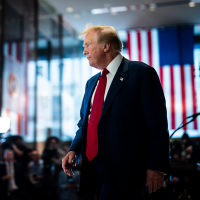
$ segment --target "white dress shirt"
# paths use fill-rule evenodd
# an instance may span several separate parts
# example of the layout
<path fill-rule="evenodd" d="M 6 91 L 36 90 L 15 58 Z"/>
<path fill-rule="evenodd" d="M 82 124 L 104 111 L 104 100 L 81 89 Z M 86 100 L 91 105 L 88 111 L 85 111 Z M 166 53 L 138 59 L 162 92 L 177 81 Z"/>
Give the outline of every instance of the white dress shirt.
<path fill-rule="evenodd" d="M 120 54 L 118 55 L 111 61 L 107 67 L 106 67 L 109 72 L 106 76 L 107 77 L 107 81 L 104 97 L 104 102 L 105 100 L 107 95 L 112 82 L 115 75 L 120 65 L 123 58 L 124 57 Z M 97 84 L 93 93 L 91 100 L 91 108 L 93 103 L 94 98 L 94 94 L 95 94 L 98 83 Z"/>

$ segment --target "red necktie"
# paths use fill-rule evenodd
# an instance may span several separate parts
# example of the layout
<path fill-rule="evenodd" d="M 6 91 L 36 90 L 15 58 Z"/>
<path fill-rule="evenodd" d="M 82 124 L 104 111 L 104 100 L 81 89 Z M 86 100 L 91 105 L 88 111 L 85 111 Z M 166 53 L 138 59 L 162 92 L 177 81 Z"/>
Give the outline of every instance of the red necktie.
<path fill-rule="evenodd" d="M 97 129 L 98 123 L 100 119 L 102 109 L 104 100 L 104 96 L 107 80 L 106 75 L 110 72 L 106 69 L 107 68 L 103 69 L 102 76 L 101 74 L 100 79 L 96 90 L 94 98 L 91 112 L 88 124 L 87 133 L 86 156 L 90 162 L 97 154 L 98 152 L 98 138 Z"/>

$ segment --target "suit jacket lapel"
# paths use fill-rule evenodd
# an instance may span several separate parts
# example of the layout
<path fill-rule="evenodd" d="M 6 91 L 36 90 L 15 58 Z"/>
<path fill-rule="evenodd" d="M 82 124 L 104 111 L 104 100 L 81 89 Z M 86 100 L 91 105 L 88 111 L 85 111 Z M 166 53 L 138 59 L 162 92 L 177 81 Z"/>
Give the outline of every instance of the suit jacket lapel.
<path fill-rule="evenodd" d="M 113 100 L 114 100 L 116 95 L 119 91 L 123 85 L 126 81 L 128 77 L 128 60 L 124 58 L 123 59 L 119 67 L 109 89 L 107 96 L 102 109 L 102 112 L 100 120 L 108 109 L 110 105 L 111 105 Z"/>
<path fill-rule="evenodd" d="M 87 112 L 87 114 L 90 109 L 91 98 L 96 85 L 99 78 L 101 74 L 100 72 L 99 74 L 95 75 L 97 76 L 93 78 L 95 79 L 91 80 L 92 81 L 88 84 L 90 84 L 88 87 L 87 92 L 85 98 L 86 112 Z"/>

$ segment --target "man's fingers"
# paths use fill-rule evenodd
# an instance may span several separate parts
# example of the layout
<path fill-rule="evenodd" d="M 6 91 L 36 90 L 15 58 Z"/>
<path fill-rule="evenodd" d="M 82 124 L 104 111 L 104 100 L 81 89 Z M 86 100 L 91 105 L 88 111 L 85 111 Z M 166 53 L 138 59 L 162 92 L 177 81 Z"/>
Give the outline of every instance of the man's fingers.
<path fill-rule="evenodd" d="M 155 192 L 159 189 L 158 186 L 157 182 L 155 182 L 153 183 L 153 187 L 152 191 Z"/>
<path fill-rule="evenodd" d="M 73 176 L 74 174 L 72 170 L 72 166 L 75 158 L 75 152 L 71 151 L 69 152 L 68 152 L 66 156 L 62 159 L 62 167 L 64 171 L 64 173 L 65 173 L 69 176 Z"/>
<path fill-rule="evenodd" d="M 152 170 L 148 170 L 147 173 L 147 184 L 149 192 L 150 193 L 155 192 L 163 186 L 164 176 L 162 173 Z"/>
<path fill-rule="evenodd" d="M 73 176 L 74 175 L 72 171 L 73 170 L 67 169 L 64 171 L 68 176 Z"/>
<path fill-rule="evenodd" d="M 66 155 L 62 160 L 62 167 L 65 172 L 66 168 L 68 161 L 68 156 Z"/>
<path fill-rule="evenodd" d="M 148 186 L 148 190 L 151 195 L 152 192 L 152 183 L 149 183 Z"/>

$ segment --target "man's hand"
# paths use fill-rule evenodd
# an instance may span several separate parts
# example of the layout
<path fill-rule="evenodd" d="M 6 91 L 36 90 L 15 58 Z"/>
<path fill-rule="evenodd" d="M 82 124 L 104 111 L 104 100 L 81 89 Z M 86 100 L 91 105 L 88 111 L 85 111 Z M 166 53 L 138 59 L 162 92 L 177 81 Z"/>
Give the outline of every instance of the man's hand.
<path fill-rule="evenodd" d="M 158 171 L 152 170 L 148 169 L 150 170 L 147 170 L 147 179 L 146 184 L 148 187 L 149 194 L 150 193 L 155 192 L 163 186 L 164 179 L 164 175 L 163 173 Z"/>
<path fill-rule="evenodd" d="M 66 155 L 62 160 L 62 167 L 65 173 L 69 176 L 73 176 L 73 174 L 72 167 L 75 161 L 75 152 L 73 151 L 69 151 Z"/>
<path fill-rule="evenodd" d="M 12 178 L 12 176 L 8 174 L 4 176 L 3 175 L 2 180 L 8 180 Z"/>

